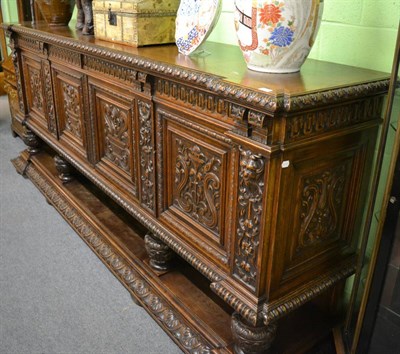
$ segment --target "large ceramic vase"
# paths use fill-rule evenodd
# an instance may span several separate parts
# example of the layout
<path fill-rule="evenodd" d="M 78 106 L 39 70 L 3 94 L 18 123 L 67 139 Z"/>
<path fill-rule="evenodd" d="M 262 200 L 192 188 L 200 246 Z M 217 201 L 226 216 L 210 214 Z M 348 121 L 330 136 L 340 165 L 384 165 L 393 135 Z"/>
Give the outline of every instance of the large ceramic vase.
<path fill-rule="evenodd" d="M 249 69 L 259 71 L 273 73 L 289 73 L 299 71 L 310 51 L 318 31 L 321 19 L 323 7 L 323 0 L 269 0 L 265 1 L 249 0 L 235 0 L 235 25 L 239 44 Z"/>
<path fill-rule="evenodd" d="M 75 4 L 75 0 L 35 0 L 39 7 L 40 11 L 48 25 L 53 26 L 67 26 L 72 16 Z"/>

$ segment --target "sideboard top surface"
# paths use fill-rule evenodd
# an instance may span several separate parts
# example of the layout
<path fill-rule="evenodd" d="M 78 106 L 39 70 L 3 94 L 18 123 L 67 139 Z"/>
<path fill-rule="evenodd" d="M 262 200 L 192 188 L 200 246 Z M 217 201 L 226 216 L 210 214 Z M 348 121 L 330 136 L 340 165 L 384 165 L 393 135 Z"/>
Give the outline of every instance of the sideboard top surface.
<path fill-rule="evenodd" d="M 374 94 L 387 88 L 389 74 L 356 67 L 309 59 L 308 58 L 299 73 L 285 74 L 269 74 L 252 71 L 248 69 L 238 46 L 212 42 L 206 42 L 203 47 L 203 51 L 198 54 L 187 56 L 180 54 L 174 44 L 142 47 L 137 48 L 97 39 L 92 36 L 85 36 L 76 31 L 72 22 L 69 27 L 48 27 L 45 23 L 39 22 L 33 25 L 31 23 L 13 24 L 13 31 L 32 36 L 47 42 L 78 49 L 120 62 L 137 66 L 149 72 L 159 72 L 211 86 L 212 91 L 217 90 L 226 94 L 230 90 L 229 96 L 241 95 L 240 89 L 252 91 L 266 97 L 275 97 L 284 96 L 290 98 L 340 90 L 350 87 L 380 83 L 370 93 Z M 3 28 L 7 28 L 8 24 L 3 24 Z"/>

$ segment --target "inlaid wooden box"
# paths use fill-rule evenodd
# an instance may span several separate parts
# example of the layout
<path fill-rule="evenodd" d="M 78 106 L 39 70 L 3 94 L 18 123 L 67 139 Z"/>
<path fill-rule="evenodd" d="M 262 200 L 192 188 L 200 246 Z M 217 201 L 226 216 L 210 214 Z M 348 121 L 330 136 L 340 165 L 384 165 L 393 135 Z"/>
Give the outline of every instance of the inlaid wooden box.
<path fill-rule="evenodd" d="M 93 0 L 93 11 L 95 31 L 95 37 L 100 39 L 129 45 L 137 47 L 139 46 L 169 43 L 175 42 L 175 20 L 180 1 L 178 0 L 129 0 L 109 1 Z"/>

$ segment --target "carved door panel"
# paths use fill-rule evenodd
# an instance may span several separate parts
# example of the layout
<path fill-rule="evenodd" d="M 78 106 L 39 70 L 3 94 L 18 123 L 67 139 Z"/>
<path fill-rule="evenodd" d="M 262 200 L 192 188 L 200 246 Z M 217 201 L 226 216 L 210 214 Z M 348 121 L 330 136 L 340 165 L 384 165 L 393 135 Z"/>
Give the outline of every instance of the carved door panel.
<path fill-rule="evenodd" d="M 23 52 L 22 55 L 22 61 L 24 77 L 25 89 L 27 104 L 27 110 L 30 117 L 39 123 L 43 128 L 47 129 L 48 125 L 46 117 L 46 105 L 44 91 L 43 76 L 42 67 L 40 59 L 34 58 L 29 56 Z"/>
<path fill-rule="evenodd" d="M 85 106 L 83 91 L 83 76 L 82 74 L 55 64 L 53 64 L 53 71 L 54 91 L 58 124 L 58 132 L 60 141 L 65 142 L 65 146 L 73 147 L 76 152 L 80 153 L 83 157 L 87 157 L 87 147 L 85 110 Z"/>
<path fill-rule="evenodd" d="M 321 271 L 321 265 L 334 267 L 336 260 L 354 254 L 356 246 L 355 241 L 357 232 L 355 228 L 356 220 L 360 216 L 358 208 L 362 194 L 363 182 L 359 177 L 363 175 L 369 144 L 368 134 L 355 133 L 325 142 L 318 142 L 305 148 L 285 153 L 284 159 L 289 167 L 282 169 L 281 187 L 283 191 L 280 198 L 277 235 L 275 241 L 276 255 L 279 265 L 275 270 L 275 275 L 273 287 L 292 286 L 297 282 L 301 283 L 312 279 L 314 271 Z M 303 278 L 306 273 L 308 278 Z"/>
<path fill-rule="evenodd" d="M 202 252 L 223 264 L 228 264 L 230 245 L 230 236 L 232 232 L 232 204 L 235 193 L 232 189 L 235 169 L 236 150 L 232 148 L 224 136 L 210 131 L 192 122 L 187 118 L 183 119 L 166 111 L 158 110 L 157 119 L 157 139 L 158 165 L 161 169 L 158 175 L 159 190 L 165 191 L 160 198 L 160 208 L 163 212 L 161 217 L 167 219 L 169 224 L 176 225 L 178 232 Z"/>
<path fill-rule="evenodd" d="M 136 120 L 137 100 L 136 96 L 131 93 L 120 88 L 114 87 L 108 83 L 104 83 L 93 79 L 89 80 L 91 111 L 91 130 L 95 132 L 94 141 L 92 145 L 95 167 L 104 175 L 124 191 L 135 197 L 139 196 L 139 188 L 137 178 L 137 138 Z"/>

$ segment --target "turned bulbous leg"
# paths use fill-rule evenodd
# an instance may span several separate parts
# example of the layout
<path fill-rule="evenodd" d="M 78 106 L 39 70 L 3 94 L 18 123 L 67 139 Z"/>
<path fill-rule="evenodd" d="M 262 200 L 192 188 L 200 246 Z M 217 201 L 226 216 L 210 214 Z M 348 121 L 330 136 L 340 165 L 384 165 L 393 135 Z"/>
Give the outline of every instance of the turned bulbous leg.
<path fill-rule="evenodd" d="M 165 271 L 171 268 L 171 262 L 174 256 L 173 251 L 165 244 L 149 232 L 145 237 L 145 246 L 150 259 L 150 263 L 151 267 L 158 271 Z"/>
<path fill-rule="evenodd" d="M 56 168 L 59 174 L 58 176 L 60 180 L 64 183 L 67 183 L 73 180 L 73 170 L 72 166 L 61 157 L 59 155 L 55 155 L 54 158 Z"/>
<path fill-rule="evenodd" d="M 275 337 L 277 328 L 276 324 L 271 324 L 267 326 L 264 325 L 257 327 L 247 324 L 238 313 L 234 313 L 232 316 L 231 328 L 235 344 L 235 350 L 234 348 L 236 354 L 258 354 L 265 353 L 271 345 Z"/>
<path fill-rule="evenodd" d="M 27 129 L 26 129 L 23 139 L 24 143 L 28 146 L 28 149 L 27 149 L 30 155 L 33 155 L 39 153 L 40 151 L 39 146 L 40 148 L 40 141 L 38 138 L 31 130 Z"/>

